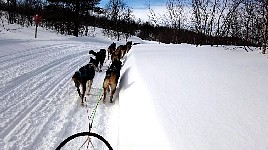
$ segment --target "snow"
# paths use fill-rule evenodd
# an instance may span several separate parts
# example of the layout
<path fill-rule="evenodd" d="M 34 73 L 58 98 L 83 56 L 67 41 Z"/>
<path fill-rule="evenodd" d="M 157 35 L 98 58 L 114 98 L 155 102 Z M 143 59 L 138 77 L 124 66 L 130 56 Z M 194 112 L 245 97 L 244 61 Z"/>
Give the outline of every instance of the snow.
<path fill-rule="evenodd" d="M 215 150 L 237 149 L 250 150 L 254 149 L 263 150 L 268 149 L 268 77 L 268 62 L 267 55 L 262 55 L 259 50 L 247 52 L 243 49 L 231 50 L 225 50 L 222 46 L 217 47 L 203 46 L 198 47 L 186 44 L 160 44 L 150 41 L 144 41 L 136 37 L 129 39 L 142 44 L 134 45 L 123 61 L 120 80 L 115 95 L 114 103 L 100 101 L 96 111 L 92 131 L 104 137 L 114 149 L 142 150 L 159 149 Z M 75 87 L 71 77 L 78 69 L 90 61 L 88 51 L 92 49 L 97 51 L 102 48 L 107 48 L 114 41 L 102 36 L 99 28 L 94 31 L 94 37 L 77 37 L 59 35 L 51 31 L 39 28 L 37 38 L 34 38 L 34 27 L 25 28 L 14 25 L 0 24 L 0 114 L 0 149 L 6 150 L 33 149 L 54 149 L 66 138 L 76 133 L 88 131 L 89 119 L 100 97 L 102 84 L 106 72 L 96 72 L 92 87 L 91 95 L 87 95 L 86 107 L 82 107 Z M 86 139 L 79 138 L 67 145 L 64 149 L 78 149 Z M 94 149 L 103 149 L 103 145 L 93 140 Z M 106 60 L 104 68 L 108 67 L 110 61 Z M 118 45 L 125 43 L 124 39 L 116 44 Z"/>
<path fill-rule="evenodd" d="M 120 100 L 120 114 L 125 114 L 132 117 L 119 120 L 123 123 L 122 133 L 126 137 L 122 137 L 122 141 L 130 142 L 121 149 L 129 149 L 129 144 L 135 149 L 141 149 L 142 144 L 148 144 L 149 149 L 153 146 L 160 149 L 268 149 L 268 104 L 268 98 L 267 89 L 268 81 L 267 76 L 268 70 L 267 59 L 258 52 L 234 51 L 227 51 L 220 47 L 217 48 L 208 46 L 196 47 L 192 45 L 183 44 L 181 45 L 148 44 L 133 47 L 132 53 L 128 57 L 125 66 L 128 78 L 123 80 L 125 84 L 123 87 L 130 87 L 126 90 L 121 90 L 119 94 Z M 139 141 L 147 141 L 140 145 L 136 145 L 135 138 L 141 133 L 147 133 L 141 137 Z M 130 131 L 131 129 L 141 129 L 141 132 Z M 152 139 L 151 143 L 145 139 Z M 128 110 L 132 107 L 133 111 Z"/>

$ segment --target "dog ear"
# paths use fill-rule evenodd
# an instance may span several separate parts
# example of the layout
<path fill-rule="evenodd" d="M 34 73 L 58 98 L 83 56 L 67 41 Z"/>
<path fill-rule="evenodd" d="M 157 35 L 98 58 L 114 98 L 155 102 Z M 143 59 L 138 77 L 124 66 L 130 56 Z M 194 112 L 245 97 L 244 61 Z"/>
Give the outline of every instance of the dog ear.
<path fill-rule="evenodd" d="M 95 51 L 94 50 L 90 50 L 89 53 L 89 54 L 93 54 Z"/>

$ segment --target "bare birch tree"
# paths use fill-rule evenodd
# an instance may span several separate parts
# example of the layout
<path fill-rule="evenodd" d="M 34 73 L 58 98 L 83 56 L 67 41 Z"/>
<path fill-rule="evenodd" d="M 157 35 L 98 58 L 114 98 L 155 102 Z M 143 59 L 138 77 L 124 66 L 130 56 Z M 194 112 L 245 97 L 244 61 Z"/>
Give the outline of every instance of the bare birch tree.
<path fill-rule="evenodd" d="M 119 24 L 120 20 L 124 18 L 125 11 L 126 5 L 123 1 L 124 0 L 110 0 L 107 6 L 108 8 L 107 18 L 111 19 L 114 23 L 114 27 L 115 31 L 108 31 L 111 32 L 112 36 L 116 35 L 118 42 L 120 39 L 120 31 L 119 27 L 120 28 Z"/>
<path fill-rule="evenodd" d="M 184 10 L 185 4 L 183 0 L 168 0 L 166 4 L 166 8 L 168 11 L 167 19 L 169 19 L 170 25 L 174 32 L 175 39 L 176 43 L 179 43 L 181 41 L 180 38 L 179 34 L 176 32 L 179 32 L 181 30 L 183 21 L 185 21 L 184 16 Z"/>

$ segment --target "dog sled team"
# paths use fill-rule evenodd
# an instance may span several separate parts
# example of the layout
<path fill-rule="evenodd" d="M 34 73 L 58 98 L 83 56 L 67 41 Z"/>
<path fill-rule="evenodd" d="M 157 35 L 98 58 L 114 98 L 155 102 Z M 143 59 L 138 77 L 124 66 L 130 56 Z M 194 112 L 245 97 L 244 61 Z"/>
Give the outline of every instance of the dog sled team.
<path fill-rule="evenodd" d="M 132 46 L 132 41 L 128 41 L 125 45 L 121 45 L 116 48 L 116 43 L 113 42 L 108 48 L 107 50 L 108 54 L 108 59 L 111 59 L 111 63 L 106 72 L 106 74 L 103 83 L 103 101 L 104 103 L 106 99 L 106 95 L 110 90 L 110 101 L 112 104 L 113 100 L 113 96 L 116 90 L 116 87 L 120 76 L 120 72 L 122 64 L 121 59 L 124 58 L 125 54 L 128 53 Z M 89 51 L 89 54 L 91 54 L 95 56 L 95 58 L 90 57 L 90 59 L 89 63 L 82 67 L 77 71 L 76 71 L 72 77 L 72 79 L 74 82 L 77 89 L 77 91 L 79 95 L 82 100 L 81 104 L 83 105 L 83 100 L 85 96 L 86 86 L 87 83 L 88 85 L 88 93 L 90 93 L 91 88 L 95 75 L 95 71 L 101 71 L 102 68 L 106 57 L 106 51 L 105 49 L 101 49 L 97 52 L 96 52 L 92 50 Z M 81 90 L 80 92 L 80 88 L 81 86 Z"/>

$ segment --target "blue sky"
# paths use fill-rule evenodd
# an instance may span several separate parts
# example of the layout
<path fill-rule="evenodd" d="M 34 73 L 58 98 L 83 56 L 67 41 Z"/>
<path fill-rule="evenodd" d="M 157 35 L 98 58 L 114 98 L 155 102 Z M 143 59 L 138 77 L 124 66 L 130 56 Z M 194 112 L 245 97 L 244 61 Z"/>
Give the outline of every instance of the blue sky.
<path fill-rule="evenodd" d="M 123 0 L 128 6 L 133 8 L 134 9 L 148 8 L 149 1 L 150 1 L 150 5 L 155 6 L 165 6 L 167 0 Z M 100 5 L 101 7 L 106 5 L 109 1 L 110 0 L 101 0 L 100 3 Z"/>
<path fill-rule="evenodd" d="M 160 14 L 164 13 L 166 7 L 165 5 L 167 0 L 123 0 L 127 5 L 133 9 L 133 13 L 137 19 L 139 18 L 144 21 L 147 21 L 148 19 L 148 12 L 149 14 L 148 6 L 149 2 L 151 7 L 155 12 L 156 14 Z M 100 7 L 104 7 L 109 1 L 110 0 L 101 0 L 100 3 Z"/>

